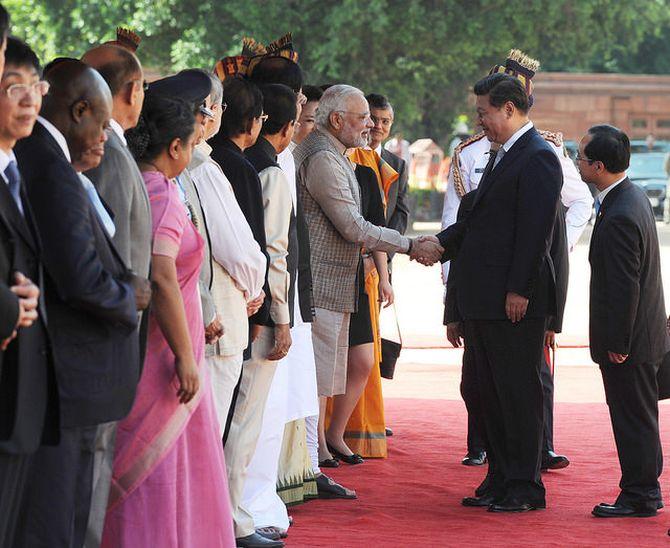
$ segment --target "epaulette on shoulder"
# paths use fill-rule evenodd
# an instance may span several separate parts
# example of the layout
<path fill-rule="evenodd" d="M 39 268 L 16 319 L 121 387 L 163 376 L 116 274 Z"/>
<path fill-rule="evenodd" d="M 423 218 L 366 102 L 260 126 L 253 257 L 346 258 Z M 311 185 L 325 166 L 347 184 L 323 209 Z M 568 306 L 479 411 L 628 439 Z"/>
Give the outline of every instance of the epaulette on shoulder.
<path fill-rule="evenodd" d="M 563 148 L 563 134 L 560 132 L 554 132 L 543 130 L 538 130 L 538 133 L 547 141 L 553 144 L 558 147 Z"/>
<path fill-rule="evenodd" d="M 455 148 L 452 157 L 451 168 L 454 187 L 459 198 L 462 198 L 467 192 L 464 186 L 459 159 L 460 154 L 463 149 L 472 144 L 481 140 L 486 137 L 485 133 L 483 131 L 472 136 L 458 144 Z"/>

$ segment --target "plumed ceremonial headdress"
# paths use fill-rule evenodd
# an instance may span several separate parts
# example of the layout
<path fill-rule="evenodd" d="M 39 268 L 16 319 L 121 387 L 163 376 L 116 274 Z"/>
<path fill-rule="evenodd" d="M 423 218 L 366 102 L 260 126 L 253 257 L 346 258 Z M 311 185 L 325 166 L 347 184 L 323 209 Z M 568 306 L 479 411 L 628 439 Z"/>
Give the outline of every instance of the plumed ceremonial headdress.
<path fill-rule="evenodd" d="M 221 81 L 231 77 L 237 76 L 250 77 L 254 70 L 262 60 L 270 58 L 279 58 L 286 59 L 287 62 L 298 63 L 298 54 L 293 48 L 292 39 L 292 35 L 290 32 L 266 46 L 252 38 L 247 37 L 243 39 L 243 45 L 241 54 L 236 56 L 231 56 L 223 58 L 215 64 L 214 71 Z"/>
<path fill-rule="evenodd" d="M 511 75 L 519 79 L 524 86 L 529 97 L 529 103 L 531 107 L 533 103 L 533 88 L 532 79 L 540 67 L 540 62 L 527 55 L 520 50 L 516 49 L 512 49 L 509 53 L 508 57 L 503 65 L 496 65 L 490 70 L 489 74 L 500 73 Z"/>
<path fill-rule="evenodd" d="M 117 27 L 116 32 L 117 36 L 116 39 L 107 43 L 122 47 L 134 53 L 136 52 L 142 39 L 134 32 L 127 28 Z"/>

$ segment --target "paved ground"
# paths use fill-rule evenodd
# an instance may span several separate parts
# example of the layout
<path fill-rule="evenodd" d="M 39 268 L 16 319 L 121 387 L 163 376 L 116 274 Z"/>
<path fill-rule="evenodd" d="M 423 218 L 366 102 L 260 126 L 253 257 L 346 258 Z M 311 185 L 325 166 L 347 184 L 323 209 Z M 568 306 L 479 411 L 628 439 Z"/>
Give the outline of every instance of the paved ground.
<path fill-rule="evenodd" d="M 394 285 L 396 293 L 396 304 L 403 337 L 404 347 L 394 381 L 385 381 L 384 392 L 386 397 L 459 399 L 460 365 L 461 350 L 451 349 L 445 337 L 442 324 L 443 308 L 443 289 L 439 266 L 426 268 L 400 255 L 394 259 Z M 590 359 L 588 349 L 588 289 L 590 274 L 588 262 L 588 244 L 591 230 L 589 226 L 572 254 L 570 260 L 570 283 L 563 332 L 559 339 L 560 348 L 556 352 L 556 401 L 577 402 L 605 401 L 599 371 Z M 660 222 L 658 226 L 665 287 L 670 288 L 670 228 Z M 414 233 L 434 233 L 440 229 L 438 223 L 415 223 Z M 382 317 L 382 333 L 393 333 L 392 323 L 389 317 Z M 666 308 L 670 310 L 670 289 L 666 293 Z"/>

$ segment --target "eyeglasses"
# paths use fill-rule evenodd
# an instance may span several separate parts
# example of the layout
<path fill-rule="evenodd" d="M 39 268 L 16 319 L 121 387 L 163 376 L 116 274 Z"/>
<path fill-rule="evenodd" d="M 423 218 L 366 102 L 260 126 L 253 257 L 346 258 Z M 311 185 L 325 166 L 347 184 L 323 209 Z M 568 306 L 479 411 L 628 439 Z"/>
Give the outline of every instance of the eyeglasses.
<path fill-rule="evenodd" d="M 360 121 L 364 121 L 368 119 L 371 119 L 371 116 L 369 112 L 361 113 L 354 112 L 341 110 L 342 111 L 336 111 L 343 114 L 350 114 L 356 116 Z"/>
<path fill-rule="evenodd" d="M 260 119 L 261 123 L 265 123 L 268 119 L 269 117 L 270 116 L 266 114 L 262 114 L 258 117 L 256 118 Z"/>
<path fill-rule="evenodd" d="M 583 161 L 588 163 L 589 165 L 593 164 L 593 163 L 598 160 L 593 160 L 586 157 L 584 157 L 578 154 L 575 159 L 579 162 L 579 161 Z"/>
<path fill-rule="evenodd" d="M 45 96 L 48 92 L 50 88 L 50 84 L 46 81 L 39 81 L 32 84 L 13 84 L 7 87 L 4 91 L 11 100 L 17 102 L 19 101 L 29 94 L 37 95 L 41 97 Z"/>
<path fill-rule="evenodd" d="M 215 117 L 214 113 L 211 109 L 207 107 L 205 103 L 203 103 L 199 108 L 199 113 L 206 117 L 210 118 L 214 118 Z"/>

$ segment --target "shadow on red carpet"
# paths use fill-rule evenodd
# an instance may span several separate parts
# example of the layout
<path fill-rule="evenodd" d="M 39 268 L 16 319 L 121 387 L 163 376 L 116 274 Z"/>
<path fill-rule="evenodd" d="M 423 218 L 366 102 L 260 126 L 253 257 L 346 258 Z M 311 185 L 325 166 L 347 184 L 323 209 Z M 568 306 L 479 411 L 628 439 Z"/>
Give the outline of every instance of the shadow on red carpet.
<path fill-rule="evenodd" d="M 570 458 L 572 464 L 567 469 L 544 474 L 548 506 L 546 510 L 514 515 L 491 514 L 484 510 L 461 507 L 460 499 L 470 494 L 486 473 L 484 468 L 470 468 L 459 464 L 464 452 L 466 415 L 464 405 L 459 401 L 392 399 L 386 402 L 387 421 L 396 434 L 389 441 L 389 458 L 385 460 L 368 460 L 362 465 L 352 466 L 342 465 L 337 469 L 326 471 L 337 481 L 356 490 L 359 498 L 355 501 L 318 500 L 289 509 L 295 520 L 287 540 L 287 547 L 367 547 L 521 546 L 669 546 L 670 507 L 653 518 L 619 519 L 598 519 L 590 515 L 592 507 L 599 502 L 613 502 L 618 492 L 619 467 L 606 406 L 602 404 L 557 404 L 555 414 L 555 447 Z M 670 406 L 661 406 L 661 429 L 666 455 L 670 449 Z M 664 495 L 668 495 L 668 482 L 661 478 Z"/>

